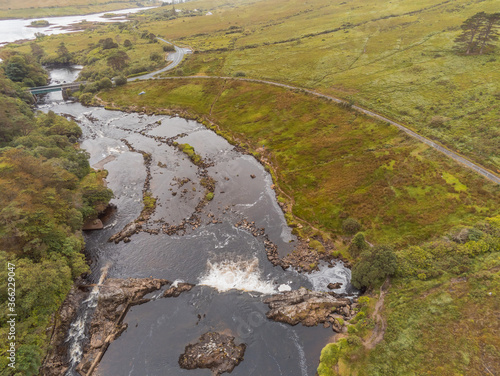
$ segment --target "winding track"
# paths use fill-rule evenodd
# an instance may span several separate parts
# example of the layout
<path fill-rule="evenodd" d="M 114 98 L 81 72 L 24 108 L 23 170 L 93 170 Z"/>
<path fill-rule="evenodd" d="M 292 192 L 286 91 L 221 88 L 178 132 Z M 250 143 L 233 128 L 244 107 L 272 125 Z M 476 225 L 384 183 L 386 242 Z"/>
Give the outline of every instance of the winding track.
<path fill-rule="evenodd" d="M 156 79 L 170 80 L 177 79 L 217 79 L 253 82 L 271 85 L 286 88 L 292 90 L 300 91 L 338 103 L 338 104 L 349 105 L 349 103 L 341 99 L 311 90 L 295 86 L 264 80 L 245 78 L 217 76 L 193 76 L 171 77 L 153 77 L 161 73 L 172 69 L 181 63 L 185 54 L 192 51 L 186 48 L 181 48 L 174 45 L 176 52 L 168 57 L 172 59 L 173 63 L 162 69 L 145 75 L 129 79 L 129 81 L 139 80 Z M 412 137 L 422 142 L 440 152 L 449 158 L 457 162 L 479 174 L 491 181 L 500 184 L 500 177 L 483 167 L 470 161 L 462 156 L 427 138 L 418 134 L 405 126 L 367 109 L 352 104 L 351 108 L 368 116 L 390 124 L 396 127 Z M 173 44 L 159 37 L 157 39 L 169 44 Z"/>
<path fill-rule="evenodd" d="M 154 76 L 167 71 L 171 70 L 179 65 L 182 61 L 185 55 L 192 52 L 189 48 L 182 48 L 172 44 L 172 43 L 162 38 L 158 37 L 156 38 L 163 42 L 174 46 L 175 52 L 168 55 L 167 60 L 172 62 L 165 67 L 159 70 L 139 76 L 127 79 L 129 80 L 126 81 L 130 82 L 138 80 L 145 80 L 155 78 Z"/>

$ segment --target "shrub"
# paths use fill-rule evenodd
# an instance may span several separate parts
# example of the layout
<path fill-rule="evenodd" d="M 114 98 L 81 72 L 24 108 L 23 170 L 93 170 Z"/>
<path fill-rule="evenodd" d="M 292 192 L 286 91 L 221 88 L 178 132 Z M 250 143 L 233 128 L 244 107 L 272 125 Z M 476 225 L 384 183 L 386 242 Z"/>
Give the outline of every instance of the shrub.
<path fill-rule="evenodd" d="M 105 77 L 101 79 L 98 84 L 99 89 L 107 89 L 112 87 L 113 86 L 112 81 L 107 77 Z"/>
<path fill-rule="evenodd" d="M 92 93 L 83 93 L 79 98 L 80 102 L 84 105 L 90 105 L 92 101 L 93 97 Z"/>
<path fill-rule="evenodd" d="M 207 196 L 205 197 L 207 201 L 211 201 L 213 199 L 214 195 L 214 193 L 213 192 L 209 192 L 205 195 Z"/>
<path fill-rule="evenodd" d="M 236 77 L 245 77 L 246 75 L 246 73 L 241 71 L 237 71 L 239 72 L 235 72 L 234 75 Z"/>
<path fill-rule="evenodd" d="M 157 62 L 161 62 L 163 60 L 163 56 L 160 53 L 156 52 L 152 52 L 150 55 L 150 60 Z"/>
<path fill-rule="evenodd" d="M 352 235 L 360 231 L 361 227 L 361 225 L 356 219 L 352 218 L 348 218 L 342 222 L 342 229 L 344 233 L 351 235 Z"/>
<path fill-rule="evenodd" d="M 163 45 L 163 51 L 166 52 L 173 52 L 175 51 L 175 47 L 173 45 L 167 44 L 169 45 Z"/>
<path fill-rule="evenodd" d="M 125 48 L 129 48 L 132 47 L 132 44 L 130 40 L 128 39 L 126 39 L 123 44 L 123 45 Z"/>
<path fill-rule="evenodd" d="M 361 255 L 361 259 L 354 267 L 352 271 L 352 284 L 359 289 L 366 287 L 372 287 L 376 284 L 380 283 L 388 276 L 392 275 L 396 272 L 397 260 L 395 253 L 391 247 L 381 245 L 383 246 L 377 246 L 362 253 Z"/>
<path fill-rule="evenodd" d="M 125 76 L 121 75 L 114 79 L 116 85 L 119 86 L 125 85 L 127 82 L 127 78 Z"/>
<path fill-rule="evenodd" d="M 351 242 L 348 248 L 348 250 L 351 256 L 355 258 L 359 256 L 361 253 L 369 248 L 369 246 L 365 239 L 364 235 L 362 232 L 358 232 L 354 237 Z"/>

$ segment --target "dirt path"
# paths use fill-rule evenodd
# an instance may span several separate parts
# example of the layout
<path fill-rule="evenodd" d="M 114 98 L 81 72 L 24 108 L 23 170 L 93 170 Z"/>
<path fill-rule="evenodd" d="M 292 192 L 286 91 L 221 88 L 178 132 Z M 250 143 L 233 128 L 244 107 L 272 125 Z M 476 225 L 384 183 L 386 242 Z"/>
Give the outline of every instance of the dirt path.
<path fill-rule="evenodd" d="M 383 340 L 387 326 L 386 322 L 381 314 L 381 310 L 383 309 L 385 295 L 387 291 L 390 286 L 390 281 L 388 276 L 380 289 L 380 293 L 379 298 L 375 306 L 373 317 L 375 320 L 375 327 L 373 332 L 370 338 L 364 342 L 365 348 L 369 350 L 372 349 L 379 343 Z"/>
<path fill-rule="evenodd" d="M 412 130 L 402 125 L 374 112 L 352 104 L 351 108 L 366 115 L 390 124 L 398 128 L 412 137 L 422 142 L 440 152 L 449 158 L 457 162 L 479 174 L 491 181 L 500 184 L 500 177 L 483 167 L 470 161 L 457 153 L 448 149 L 442 145 L 418 134 Z M 285 88 L 298 91 L 303 92 L 341 104 L 345 105 L 349 105 L 347 102 L 338 98 L 311 90 L 285 84 L 264 80 L 245 78 L 217 76 L 186 76 L 182 77 L 163 77 L 157 79 L 168 79 L 172 80 L 179 79 L 217 79 L 241 81 L 261 83 Z"/>

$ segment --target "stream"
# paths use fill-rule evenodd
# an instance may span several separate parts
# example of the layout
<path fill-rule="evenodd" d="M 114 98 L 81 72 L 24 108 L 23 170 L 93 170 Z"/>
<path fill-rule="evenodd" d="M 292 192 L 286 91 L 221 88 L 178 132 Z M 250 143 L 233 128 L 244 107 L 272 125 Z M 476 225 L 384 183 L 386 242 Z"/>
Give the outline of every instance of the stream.
<path fill-rule="evenodd" d="M 49 93 L 39 103 L 39 110 L 52 111 L 77 121 L 82 129 L 81 147 L 89 153 L 91 167 L 108 170 L 107 183 L 114 193 L 113 203 L 118 208 L 104 223 L 104 230 L 85 233 L 86 253 L 91 262 L 90 283 L 97 283 L 105 278 L 154 277 L 197 284 L 193 289 L 176 298 L 157 298 L 162 292 L 151 293 L 153 300 L 145 304 L 132 307 L 125 318 L 129 328 L 109 346 L 101 361 L 97 373 L 102 376 L 131 375 L 211 375 L 209 370 L 184 370 L 179 367 L 178 360 L 186 345 L 196 342 L 201 335 L 209 331 L 221 331 L 235 336 L 235 342 L 247 344 L 244 361 L 231 372 L 236 375 L 315 375 L 322 347 L 336 334 L 330 328 L 291 326 L 268 320 L 265 315 L 267 307 L 262 301 L 265 296 L 289 289 L 306 288 L 327 291 L 327 283 L 341 281 L 342 287 L 334 292 L 354 293 L 350 284 L 350 270 L 337 263 L 333 268 L 322 264 L 320 271 L 307 275 L 273 266 L 267 259 L 263 238 L 237 225 L 243 220 L 255 223 L 277 247 L 281 257 L 292 251 L 297 243 L 276 200 L 271 177 L 253 156 L 242 154 L 224 139 L 197 122 L 175 117 L 120 112 L 63 101 L 60 93 Z M 149 190 L 157 200 L 156 210 L 143 227 L 149 231 L 133 235 L 129 243 L 108 242 L 109 237 L 118 232 L 140 215 L 147 172 L 142 152 L 151 154 Z M 77 375 L 73 368 L 78 364 L 99 291 L 96 287 L 82 306 L 69 334 L 71 370 L 66 375 Z M 167 143 L 167 139 L 190 144 L 209 165 L 205 171 L 216 181 L 213 199 L 197 213 L 195 207 L 204 198 L 205 190 L 201 183 L 200 169 L 182 152 Z M 51 70 L 52 83 L 74 81 L 81 67 Z M 195 213 L 199 218 L 198 224 L 186 226 L 185 231 L 169 235 L 164 232 L 165 227 L 178 224 Z"/>

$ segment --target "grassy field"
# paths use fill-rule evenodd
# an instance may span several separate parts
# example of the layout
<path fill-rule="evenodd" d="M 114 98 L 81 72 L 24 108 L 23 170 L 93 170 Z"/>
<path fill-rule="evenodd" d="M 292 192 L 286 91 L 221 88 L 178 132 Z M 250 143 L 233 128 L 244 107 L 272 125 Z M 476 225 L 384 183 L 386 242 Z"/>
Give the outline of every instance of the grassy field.
<path fill-rule="evenodd" d="M 243 71 L 248 77 L 269 79 L 315 89 L 347 99 L 406 124 L 426 136 L 436 139 L 494 171 L 500 171 L 500 127 L 499 123 L 500 73 L 498 66 L 499 50 L 480 56 L 461 56 L 454 52 L 454 38 L 460 33 L 460 26 L 465 19 L 480 11 L 492 13 L 498 10 L 495 0 L 473 1 L 458 0 L 438 2 L 434 0 L 416 2 L 408 0 L 392 2 L 352 0 L 348 2 L 335 2 L 320 0 L 309 2 L 277 0 L 273 2 L 263 0 L 228 3 L 221 1 L 208 2 L 202 1 L 176 5 L 181 9 L 203 8 L 212 12 L 212 16 L 189 17 L 145 23 L 141 26 L 167 38 L 193 47 L 198 53 L 189 57 L 183 68 L 185 74 L 213 74 L 230 75 Z"/>
<path fill-rule="evenodd" d="M 141 1 L 117 0 L 94 0 L 90 1 L 84 0 L 25 0 L 21 1 L 9 0 L 4 0 L 0 2 L 0 19 L 23 18 L 32 18 L 90 14 L 130 8 L 136 8 L 142 6 L 149 6 L 157 4 L 159 2 L 147 0 Z"/>
<path fill-rule="evenodd" d="M 294 204 L 293 213 L 311 224 L 328 232 L 339 234 L 342 220 L 349 216 L 358 219 L 366 230 L 367 236 L 375 242 L 387 242 L 402 245 L 415 243 L 441 233 L 459 223 L 470 223 L 499 212 L 500 187 L 483 179 L 424 145 L 409 138 L 395 128 L 365 117 L 327 101 L 318 99 L 306 94 L 261 84 L 209 79 L 140 82 L 100 94 L 101 98 L 116 107 L 127 106 L 133 101 L 134 108 L 155 111 L 162 109 L 179 110 L 186 109 L 195 115 L 205 117 L 217 124 L 226 135 L 260 154 L 272 163 L 278 183 L 285 195 L 291 197 Z M 147 95 L 136 96 L 143 89 Z"/>

